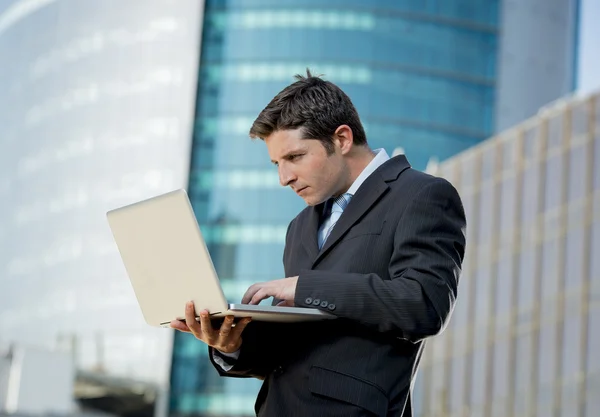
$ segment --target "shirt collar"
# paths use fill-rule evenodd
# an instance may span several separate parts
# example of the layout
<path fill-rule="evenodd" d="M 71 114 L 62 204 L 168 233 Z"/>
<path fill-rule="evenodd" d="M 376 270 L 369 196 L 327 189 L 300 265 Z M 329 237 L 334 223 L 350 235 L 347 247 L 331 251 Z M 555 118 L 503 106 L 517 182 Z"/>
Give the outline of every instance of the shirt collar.
<path fill-rule="evenodd" d="M 353 196 L 357 192 L 359 188 L 370 175 L 378 168 L 390 158 L 384 148 L 380 148 L 375 150 L 374 149 L 375 156 L 367 166 L 366 166 L 361 173 L 355 180 L 351 186 L 351 187 L 345 192 Z M 334 199 L 330 197 L 325 203 L 323 207 L 323 214 L 325 215 L 330 212 L 332 203 Z"/>
<path fill-rule="evenodd" d="M 347 193 L 353 196 L 368 177 L 378 168 L 390 158 L 384 148 L 380 148 L 375 150 L 374 149 L 375 156 L 367 166 L 363 170 L 350 187 L 346 193 Z"/>

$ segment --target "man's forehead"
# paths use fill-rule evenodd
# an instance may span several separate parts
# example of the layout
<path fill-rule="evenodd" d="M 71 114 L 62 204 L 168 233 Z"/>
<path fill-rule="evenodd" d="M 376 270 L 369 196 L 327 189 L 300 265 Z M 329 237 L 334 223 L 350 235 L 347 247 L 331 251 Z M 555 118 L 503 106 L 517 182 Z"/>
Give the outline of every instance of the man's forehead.
<path fill-rule="evenodd" d="M 270 153 L 272 152 L 277 154 L 280 156 L 295 150 L 305 149 L 308 145 L 310 141 L 302 138 L 301 132 L 293 131 L 277 131 L 265 139 L 265 143 L 266 143 Z"/>
<path fill-rule="evenodd" d="M 274 131 L 270 136 L 266 138 L 267 141 L 271 141 L 276 142 L 281 144 L 293 142 L 301 140 L 303 137 L 303 131 L 302 127 L 297 129 L 279 130 Z"/>

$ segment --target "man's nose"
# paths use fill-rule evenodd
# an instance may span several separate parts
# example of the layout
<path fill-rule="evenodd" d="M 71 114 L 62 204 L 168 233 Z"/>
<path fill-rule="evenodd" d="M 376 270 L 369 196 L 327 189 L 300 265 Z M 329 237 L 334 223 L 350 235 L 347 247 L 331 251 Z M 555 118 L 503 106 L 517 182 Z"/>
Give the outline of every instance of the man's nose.
<path fill-rule="evenodd" d="M 291 170 L 285 168 L 280 165 L 279 172 L 279 176 L 280 184 L 283 186 L 287 186 L 291 183 L 296 179 L 295 176 Z"/>

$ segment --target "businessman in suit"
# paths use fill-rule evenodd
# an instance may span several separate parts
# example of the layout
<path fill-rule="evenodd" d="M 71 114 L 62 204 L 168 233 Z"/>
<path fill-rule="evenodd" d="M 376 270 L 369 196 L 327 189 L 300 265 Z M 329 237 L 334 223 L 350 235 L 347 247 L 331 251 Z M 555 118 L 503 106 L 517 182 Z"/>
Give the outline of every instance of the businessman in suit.
<path fill-rule="evenodd" d="M 264 380 L 255 405 L 256 415 L 268 417 L 293 416 L 412 416 L 411 399 L 412 387 L 426 340 L 444 330 L 454 306 L 465 248 L 465 215 L 459 195 L 447 181 L 412 169 L 405 156 L 389 157 L 384 149 L 370 150 L 357 112 L 350 99 L 339 87 L 308 72 L 278 94 L 259 115 L 250 131 L 250 137 L 264 139 L 271 160 L 277 167 L 281 184 L 292 188 L 308 205 L 289 224 L 283 258 L 286 278 L 254 284 L 247 291 L 241 302 L 254 304 L 273 296 L 273 304 L 321 309 L 337 316 L 336 320 L 290 324 L 255 322 L 244 319 L 233 325 L 233 317 L 227 317 L 219 328 L 212 327 L 206 310 L 200 311 L 200 322 L 195 321 L 195 305 L 186 305 L 186 323 L 173 322 L 172 327 L 192 334 L 209 345 L 211 361 L 222 376 L 258 378 Z"/>

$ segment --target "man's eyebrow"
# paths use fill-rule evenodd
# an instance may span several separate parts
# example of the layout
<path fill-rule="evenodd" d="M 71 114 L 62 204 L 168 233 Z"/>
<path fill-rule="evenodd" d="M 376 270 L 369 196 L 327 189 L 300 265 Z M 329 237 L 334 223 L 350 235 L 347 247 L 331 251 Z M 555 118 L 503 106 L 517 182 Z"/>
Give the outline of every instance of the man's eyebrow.
<path fill-rule="evenodd" d="M 281 159 L 286 159 L 293 155 L 304 152 L 304 150 L 302 149 L 297 149 L 289 151 L 287 153 L 283 155 Z M 277 164 L 277 162 L 273 160 L 270 161 L 274 164 Z"/>

